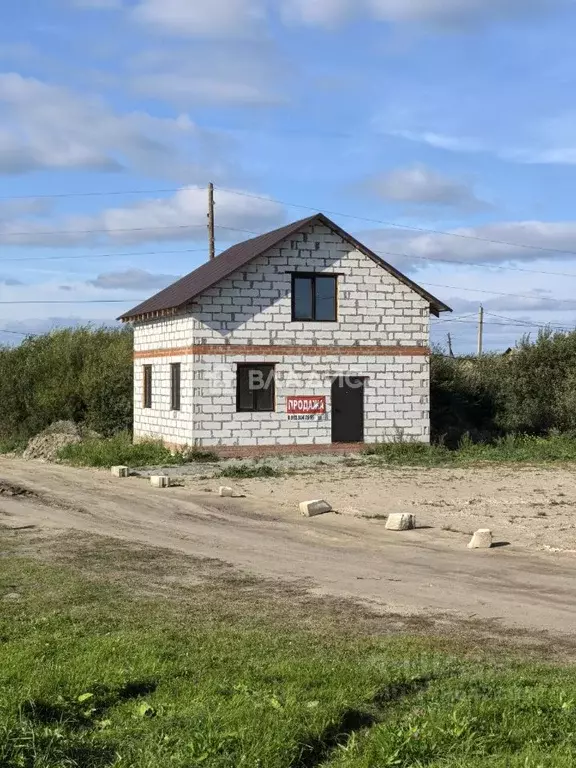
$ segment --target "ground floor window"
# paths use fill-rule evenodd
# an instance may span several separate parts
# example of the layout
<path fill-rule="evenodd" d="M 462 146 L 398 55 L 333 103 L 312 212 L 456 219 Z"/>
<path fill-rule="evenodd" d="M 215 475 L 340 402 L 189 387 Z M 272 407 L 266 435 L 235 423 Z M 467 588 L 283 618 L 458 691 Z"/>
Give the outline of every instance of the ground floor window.
<path fill-rule="evenodd" d="M 237 412 L 275 412 L 275 366 L 268 364 L 239 364 L 237 368 Z"/>
<path fill-rule="evenodd" d="M 152 365 L 143 365 L 143 408 L 152 408 Z"/>
<path fill-rule="evenodd" d="M 181 409 L 181 363 L 173 363 L 171 366 L 171 409 L 178 411 Z"/>

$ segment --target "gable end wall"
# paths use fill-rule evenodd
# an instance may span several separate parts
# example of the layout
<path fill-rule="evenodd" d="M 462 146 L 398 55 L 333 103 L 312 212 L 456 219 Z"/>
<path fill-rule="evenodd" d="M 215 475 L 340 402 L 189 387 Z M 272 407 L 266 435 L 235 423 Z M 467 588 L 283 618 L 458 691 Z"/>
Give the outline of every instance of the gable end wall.
<path fill-rule="evenodd" d="M 348 374 L 366 377 L 365 408 L 365 442 L 393 440 L 401 436 L 426 443 L 429 439 L 429 305 L 423 298 L 323 225 L 312 225 L 212 288 L 193 302 L 189 312 L 173 318 L 135 325 L 135 436 L 153 435 L 175 445 L 232 446 L 330 445 L 330 382 L 335 376 Z M 291 322 L 291 272 L 339 273 L 339 318 L 337 323 L 309 323 Z M 236 413 L 236 367 L 241 362 L 275 362 L 277 405 L 275 413 Z M 327 396 L 327 414 L 311 422 L 287 420 L 286 397 L 299 394 L 319 394 Z M 170 412 L 170 366 L 172 362 L 182 362 L 182 411 Z M 142 409 L 142 364 L 154 365 L 154 396 L 152 409 Z M 328 354 L 311 354 L 311 348 L 327 348 Z M 376 347 L 394 348 L 382 355 Z M 285 346 L 293 347 L 288 354 L 279 352 Z M 209 345 L 209 355 L 200 352 Z M 373 355 L 363 351 L 375 347 Z"/>

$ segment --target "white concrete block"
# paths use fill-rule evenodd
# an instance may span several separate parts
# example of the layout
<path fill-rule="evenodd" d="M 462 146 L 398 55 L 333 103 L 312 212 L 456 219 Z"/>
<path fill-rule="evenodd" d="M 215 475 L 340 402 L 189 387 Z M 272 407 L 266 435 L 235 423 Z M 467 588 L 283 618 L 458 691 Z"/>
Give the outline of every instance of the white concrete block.
<path fill-rule="evenodd" d="M 416 518 L 414 514 L 404 513 L 397 514 L 389 514 L 386 524 L 386 529 L 396 531 L 404 531 L 414 529 L 416 526 Z"/>
<path fill-rule="evenodd" d="M 303 516 L 311 517 L 327 513 L 332 511 L 332 506 L 327 502 L 323 500 L 312 500 L 299 503 L 299 507 L 300 511 Z"/>
<path fill-rule="evenodd" d="M 120 478 L 124 478 L 129 476 L 129 468 L 126 466 L 111 466 L 111 472 L 112 476 Z"/>
<path fill-rule="evenodd" d="M 480 529 L 474 533 L 472 539 L 468 545 L 468 549 L 486 549 L 491 548 L 493 543 L 492 534 L 491 530 L 487 529 Z"/>
<path fill-rule="evenodd" d="M 150 482 L 152 487 L 161 488 L 165 488 L 170 486 L 170 478 L 167 476 L 150 476 Z"/>
<path fill-rule="evenodd" d="M 352 517 L 370 519 L 376 519 L 384 517 L 381 512 L 364 510 L 356 508 L 345 508 L 338 510 L 338 514 Z"/>
<path fill-rule="evenodd" d="M 234 496 L 234 492 L 233 488 L 224 486 L 219 487 L 219 496 L 224 497 L 232 497 Z"/>

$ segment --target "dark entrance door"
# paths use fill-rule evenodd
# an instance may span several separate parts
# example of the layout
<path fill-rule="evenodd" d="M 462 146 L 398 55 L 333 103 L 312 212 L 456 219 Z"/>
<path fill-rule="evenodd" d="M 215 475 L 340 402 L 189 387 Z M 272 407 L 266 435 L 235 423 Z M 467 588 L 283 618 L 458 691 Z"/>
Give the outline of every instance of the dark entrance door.
<path fill-rule="evenodd" d="M 332 443 L 351 443 L 364 441 L 364 379 L 357 377 L 346 376 L 336 378 L 332 384 Z"/>

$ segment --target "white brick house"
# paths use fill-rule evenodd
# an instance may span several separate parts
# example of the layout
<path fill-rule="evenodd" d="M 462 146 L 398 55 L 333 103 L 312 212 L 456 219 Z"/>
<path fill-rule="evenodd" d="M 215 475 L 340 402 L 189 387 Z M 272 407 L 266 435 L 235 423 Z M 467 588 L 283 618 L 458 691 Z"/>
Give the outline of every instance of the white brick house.
<path fill-rule="evenodd" d="M 238 455 L 279 450 L 324 450 L 402 438 L 423 442 L 429 441 L 429 315 L 451 310 L 384 261 L 320 213 L 231 248 L 120 318 L 134 325 L 135 367 L 134 438 L 159 437 L 172 446 L 196 445 Z"/>

